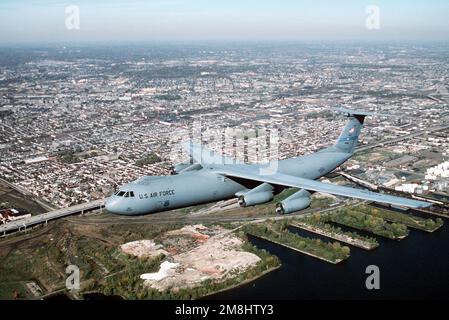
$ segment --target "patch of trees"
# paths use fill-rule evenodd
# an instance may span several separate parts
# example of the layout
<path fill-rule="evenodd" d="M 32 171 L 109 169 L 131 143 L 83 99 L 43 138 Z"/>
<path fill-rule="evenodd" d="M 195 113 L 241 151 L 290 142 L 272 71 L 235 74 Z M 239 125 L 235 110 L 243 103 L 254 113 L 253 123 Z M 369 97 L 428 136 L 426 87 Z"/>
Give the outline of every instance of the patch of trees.
<path fill-rule="evenodd" d="M 326 222 L 329 220 L 328 216 L 324 216 L 318 213 L 317 213 L 312 216 L 301 220 L 309 225 L 310 225 L 331 233 L 345 235 L 349 237 L 373 244 L 374 245 L 378 245 L 378 242 L 376 238 L 363 236 L 357 233 L 348 231 L 343 231 L 340 227 L 332 225 Z"/>
<path fill-rule="evenodd" d="M 339 210 L 335 213 L 330 215 L 330 221 L 361 230 L 366 230 L 378 235 L 386 237 L 391 239 L 395 239 L 407 236 L 409 231 L 407 227 L 403 224 L 397 223 L 387 223 L 384 219 L 368 214 L 350 209 L 346 209 L 342 210 Z"/>
<path fill-rule="evenodd" d="M 289 222 L 285 221 L 280 222 L 275 222 L 268 225 L 265 224 L 259 225 L 254 224 L 245 226 L 245 231 L 250 234 L 284 244 L 293 248 L 298 249 L 334 262 L 348 258 L 350 254 L 350 249 L 345 246 L 341 246 L 339 242 L 329 243 L 324 242 L 319 239 L 300 236 L 288 231 L 287 227 Z"/>
<path fill-rule="evenodd" d="M 143 158 L 136 161 L 135 165 L 141 167 L 146 165 L 153 164 L 159 162 L 163 161 L 162 160 L 157 154 L 153 153 L 152 153 L 150 154 L 149 154 Z"/>
<path fill-rule="evenodd" d="M 70 151 L 60 155 L 59 158 L 62 162 L 67 163 L 75 163 L 80 161 L 80 158 L 77 156 L 76 156 L 74 152 L 73 152 Z"/>

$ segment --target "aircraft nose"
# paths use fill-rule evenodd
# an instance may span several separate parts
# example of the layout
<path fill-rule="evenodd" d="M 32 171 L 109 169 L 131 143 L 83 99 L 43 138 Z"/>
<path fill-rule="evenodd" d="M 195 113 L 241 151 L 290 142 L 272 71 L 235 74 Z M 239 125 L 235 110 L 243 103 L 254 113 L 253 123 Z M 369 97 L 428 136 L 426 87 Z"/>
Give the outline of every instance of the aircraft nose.
<path fill-rule="evenodd" d="M 112 197 L 108 198 L 105 204 L 105 208 L 108 212 L 116 214 L 120 214 L 120 206 L 119 204 L 120 200 L 116 198 Z"/>

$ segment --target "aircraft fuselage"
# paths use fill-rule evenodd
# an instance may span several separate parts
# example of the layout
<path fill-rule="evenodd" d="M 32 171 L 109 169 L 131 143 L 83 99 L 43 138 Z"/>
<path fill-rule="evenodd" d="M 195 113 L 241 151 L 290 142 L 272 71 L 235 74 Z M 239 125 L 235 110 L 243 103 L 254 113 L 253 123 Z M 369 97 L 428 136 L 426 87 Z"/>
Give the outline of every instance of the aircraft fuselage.
<path fill-rule="evenodd" d="M 233 198 L 237 192 L 248 190 L 248 186 L 243 182 L 228 178 L 214 172 L 213 165 L 199 170 L 186 172 L 178 175 L 166 176 L 146 176 L 125 185 L 107 200 L 106 209 L 111 213 L 127 215 L 139 215 L 195 205 L 205 203 Z M 275 171 L 299 177 L 311 179 L 317 179 L 332 171 L 348 159 L 352 154 L 336 152 L 329 152 L 325 151 L 299 157 L 278 161 Z M 262 168 L 266 165 L 255 165 Z"/>

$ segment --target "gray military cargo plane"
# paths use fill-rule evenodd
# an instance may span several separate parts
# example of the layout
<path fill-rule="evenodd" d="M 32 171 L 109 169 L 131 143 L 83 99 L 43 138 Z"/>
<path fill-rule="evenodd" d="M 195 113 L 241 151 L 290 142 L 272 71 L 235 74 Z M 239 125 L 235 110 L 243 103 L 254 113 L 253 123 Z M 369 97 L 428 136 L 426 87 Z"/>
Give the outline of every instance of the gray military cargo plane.
<path fill-rule="evenodd" d="M 349 119 L 335 144 L 316 153 L 278 161 L 276 170 L 266 170 L 266 164 L 251 164 L 237 163 L 232 159 L 225 157 L 192 142 L 188 142 L 183 145 L 193 161 L 186 162 L 175 165 L 174 169 L 177 174 L 169 176 L 146 176 L 120 187 L 106 202 L 106 210 L 112 213 L 126 215 L 139 215 L 178 208 L 237 197 L 241 206 L 251 206 L 267 202 L 273 199 L 273 195 L 286 188 L 293 187 L 301 189 L 276 205 L 276 212 L 280 214 L 295 212 L 307 208 L 311 202 L 310 196 L 314 192 L 319 192 L 389 204 L 402 207 L 421 208 L 431 206 L 426 202 L 377 193 L 365 190 L 341 186 L 315 181 L 337 168 L 353 155 L 364 120 L 371 113 L 341 109 Z"/>

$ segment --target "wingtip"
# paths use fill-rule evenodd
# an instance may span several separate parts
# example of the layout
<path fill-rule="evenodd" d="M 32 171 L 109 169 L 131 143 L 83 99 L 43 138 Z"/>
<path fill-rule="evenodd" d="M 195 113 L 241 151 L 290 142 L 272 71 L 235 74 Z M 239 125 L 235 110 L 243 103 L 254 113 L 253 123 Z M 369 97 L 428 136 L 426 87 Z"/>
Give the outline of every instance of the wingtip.
<path fill-rule="evenodd" d="M 421 206 L 421 208 L 428 208 L 432 206 L 432 203 L 424 202 L 423 203 Z"/>
<path fill-rule="evenodd" d="M 413 205 L 408 206 L 413 209 L 419 209 L 428 208 L 432 206 L 432 203 L 427 202 L 423 201 L 415 200 L 411 200 L 413 201 Z"/>

